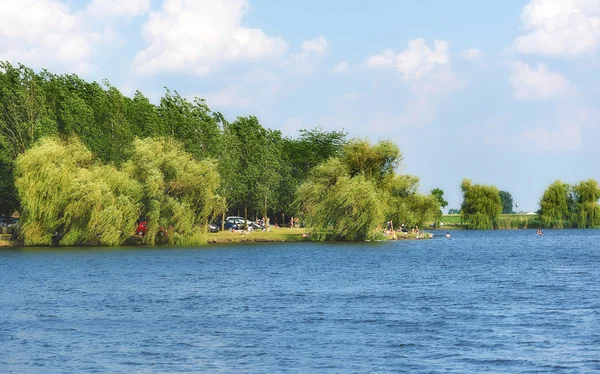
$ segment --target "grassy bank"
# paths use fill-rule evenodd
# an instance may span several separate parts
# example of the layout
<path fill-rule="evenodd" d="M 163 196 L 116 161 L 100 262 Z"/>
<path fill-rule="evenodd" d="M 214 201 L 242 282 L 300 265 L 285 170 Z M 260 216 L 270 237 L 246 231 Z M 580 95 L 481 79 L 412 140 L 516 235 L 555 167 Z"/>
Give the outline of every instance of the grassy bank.
<path fill-rule="evenodd" d="M 269 231 L 236 232 L 225 231 L 214 233 L 210 233 L 208 237 L 208 243 L 229 243 L 252 242 L 291 242 L 310 241 L 309 237 L 302 237 L 307 231 L 302 228 L 274 228 Z"/>
<path fill-rule="evenodd" d="M 296 242 L 311 241 L 310 237 L 307 235 L 308 231 L 303 228 L 274 228 L 269 231 L 233 232 L 228 231 L 213 233 L 209 233 L 207 240 L 208 244 L 233 243 L 290 242 Z M 420 235 L 411 233 L 402 233 L 396 232 L 395 236 L 389 235 L 385 236 L 387 240 L 406 240 L 427 239 L 432 237 L 432 234 L 425 233 Z M 17 242 L 11 241 L 9 235 L 0 235 L 0 247 L 12 247 L 17 245 Z M 140 236 L 134 235 L 127 240 L 123 245 L 130 246 L 142 245 Z"/>

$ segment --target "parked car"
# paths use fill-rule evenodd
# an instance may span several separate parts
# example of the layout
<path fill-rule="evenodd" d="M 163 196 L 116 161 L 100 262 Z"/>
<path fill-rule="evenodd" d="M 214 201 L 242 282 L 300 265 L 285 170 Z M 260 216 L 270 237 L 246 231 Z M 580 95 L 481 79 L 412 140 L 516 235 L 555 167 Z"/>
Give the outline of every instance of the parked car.
<path fill-rule="evenodd" d="M 217 224 L 209 223 L 208 226 L 208 228 L 211 233 L 215 233 L 219 231 L 220 231 L 220 226 L 215 225 Z"/>
<path fill-rule="evenodd" d="M 242 229 L 246 229 L 251 227 L 254 229 L 261 228 L 263 227 L 249 220 L 247 222 L 243 217 L 237 216 L 230 216 L 226 218 L 226 222 L 231 222 L 235 224 L 238 228 Z"/>
<path fill-rule="evenodd" d="M 0 219 L 0 227 L 9 227 L 7 228 L 17 227 L 19 223 L 19 219 L 18 218 L 6 217 L 8 218 L 3 217 L 1 218 Z"/>
<path fill-rule="evenodd" d="M 239 226 L 235 223 L 232 221 L 225 221 L 224 225 L 223 225 L 225 230 L 234 229 L 239 229 Z M 222 222 L 221 220 L 217 220 L 212 223 L 212 225 L 214 225 L 220 230 L 222 226 Z"/>

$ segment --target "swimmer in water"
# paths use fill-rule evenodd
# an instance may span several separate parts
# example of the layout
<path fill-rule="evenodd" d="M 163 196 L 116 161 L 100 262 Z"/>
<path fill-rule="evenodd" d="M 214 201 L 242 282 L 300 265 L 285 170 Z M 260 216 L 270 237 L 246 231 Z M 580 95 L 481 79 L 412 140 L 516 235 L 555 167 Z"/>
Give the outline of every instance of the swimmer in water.
<path fill-rule="evenodd" d="M 447 239 L 450 239 L 451 237 L 451 235 L 448 231 L 445 236 L 446 236 Z"/>

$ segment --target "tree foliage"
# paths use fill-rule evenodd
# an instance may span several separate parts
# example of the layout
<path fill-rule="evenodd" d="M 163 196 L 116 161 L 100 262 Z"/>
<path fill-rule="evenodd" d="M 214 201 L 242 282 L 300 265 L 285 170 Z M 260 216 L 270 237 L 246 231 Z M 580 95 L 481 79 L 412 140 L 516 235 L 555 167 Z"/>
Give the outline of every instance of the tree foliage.
<path fill-rule="evenodd" d="M 569 185 L 558 180 L 557 180 L 548 187 L 544 192 L 540 202 L 540 220 L 545 227 L 558 228 L 569 227 L 570 225 L 572 199 L 570 187 Z"/>
<path fill-rule="evenodd" d="M 197 161 L 188 153 L 184 151 L 181 144 L 171 139 L 136 139 L 130 160 L 124 166 L 124 170 L 142 186 L 143 193 L 141 201 L 142 205 L 140 215 L 146 219 L 148 224 L 144 242 L 151 244 L 165 241 L 172 244 L 199 244 L 205 242 L 206 226 L 210 219 L 224 210 L 224 199 L 216 193 L 220 179 L 215 161 L 206 160 Z"/>
<path fill-rule="evenodd" d="M 494 186 L 474 184 L 468 179 L 464 179 L 461 185 L 461 190 L 463 194 L 463 201 L 461 205 L 461 214 L 469 229 L 491 229 L 497 227 L 498 219 L 502 209 L 502 205 L 498 189 Z"/>
<path fill-rule="evenodd" d="M 385 141 L 372 146 L 366 140 L 354 139 L 345 146 L 340 157 L 333 157 L 313 169 L 307 181 L 298 188 L 298 196 L 302 212 L 308 226 L 313 227 L 313 237 L 318 240 L 329 238 L 340 240 L 364 240 L 375 237 L 382 232 L 384 221 L 390 219 L 409 224 L 420 224 L 425 220 L 433 217 L 439 209 L 439 204 L 433 195 L 424 196 L 417 193 L 418 178 L 406 175 L 398 175 L 394 172 L 401 159 L 401 152 L 392 142 Z"/>
<path fill-rule="evenodd" d="M 513 206 L 513 200 L 512 195 L 508 192 L 500 190 L 499 193 L 502 205 L 502 214 L 510 214 L 514 213 L 512 208 Z"/>
<path fill-rule="evenodd" d="M 594 228 L 600 226 L 600 207 L 597 202 L 600 198 L 600 188 L 597 181 L 590 179 L 589 180 L 580 182 L 572 187 L 573 195 L 573 199 L 575 203 L 575 209 L 573 217 L 575 225 L 580 228 Z"/>
<path fill-rule="evenodd" d="M 65 245 L 85 243 L 115 245 L 128 236 L 139 219 L 148 219 L 148 233 L 143 241 L 150 244 L 161 242 L 189 244 L 202 242 L 206 222 L 219 212 L 276 218 L 303 213 L 308 221 L 317 222 L 317 229 L 345 240 L 361 240 L 373 235 L 385 219 L 413 226 L 434 218 L 443 200 L 418 193 L 418 178 L 396 173 L 403 158 L 398 147 L 389 140 L 372 145 L 365 139 L 347 140 L 344 131 L 300 130 L 298 138 L 283 137 L 281 132 L 264 128 L 256 117 L 240 117 L 230 124 L 219 112 L 212 112 L 203 98 L 188 99 L 168 89 L 156 105 L 138 91 L 129 98 L 108 82 L 87 82 L 73 74 L 56 75 L 44 70 L 37 73 L 24 66 L 0 62 L 0 213 L 22 212 L 24 240 L 30 244 L 49 244 L 54 239 Z M 333 185 L 326 181 L 327 170 L 340 166 L 339 174 Z M 327 218 L 309 215 L 319 210 L 334 215 Z"/>
<path fill-rule="evenodd" d="M 122 243 L 134 230 L 135 221 L 139 214 L 139 199 L 141 195 L 141 186 L 126 174 L 109 165 L 103 165 L 96 162 L 91 153 L 79 140 L 73 138 L 66 142 L 51 138 L 47 138 L 20 156 L 16 160 L 17 172 L 16 184 L 22 204 L 21 219 L 22 234 L 26 245 L 51 245 L 54 237 L 63 245 L 89 244 L 116 245 Z"/>
<path fill-rule="evenodd" d="M 182 151 L 181 146 L 172 140 L 135 140 L 131 159 L 120 169 L 110 164 L 103 164 L 76 137 L 63 141 L 53 138 L 45 138 L 16 159 L 17 172 L 16 185 L 22 205 L 22 235 L 26 245 L 51 245 L 55 239 L 62 245 L 117 245 L 123 243 L 134 231 L 136 222 L 140 216 L 148 217 L 148 232 L 143 240 L 149 244 L 153 244 L 160 240 L 171 243 L 184 244 L 198 244 L 204 242 L 207 221 L 214 213 L 220 213 L 224 204 L 221 198 L 215 194 L 219 181 L 215 163 L 211 161 L 196 161 L 188 154 Z"/>

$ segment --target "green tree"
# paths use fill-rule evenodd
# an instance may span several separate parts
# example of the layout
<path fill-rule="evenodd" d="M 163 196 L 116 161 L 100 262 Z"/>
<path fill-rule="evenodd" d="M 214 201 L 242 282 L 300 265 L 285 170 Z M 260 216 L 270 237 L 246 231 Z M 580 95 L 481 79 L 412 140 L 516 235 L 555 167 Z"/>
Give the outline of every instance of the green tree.
<path fill-rule="evenodd" d="M 463 201 L 461 205 L 461 212 L 462 218 L 467 224 L 469 229 L 489 229 L 496 228 L 500 212 L 502 211 L 502 205 L 498 189 L 494 186 L 474 184 L 468 179 L 464 179 L 461 184 L 461 188 L 463 195 Z"/>
<path fill-rule="evenodd" d="M 597 181 L 590 179 L 589 180 L 580 182 L 572 187 L 573 197 L 575 204 L 575 210 L 573 216 L 575 225 L 580 228 L 594 228 L 600 226 L 600 207 L 597 202 L 600 198 L 600 188 Z"/>
<path fill-rule="evenodd" d="M 570 227 L 571 211 L 570 206 L 573 206 L 571 187 L 567 184 L 557 180 L 548 187 L 544 192 L 540 202 L 540 220 L 545 227 L 556 228 Z"/>
<path fill-rule="evenodd" d="M 130 177 L 142 185 L 141 216 L 147 219 L 147 232 L 144 238 L 144 243 L 151 244 L 163 242 L 189 245 L 206 243 L 207 222 L 224 210 L 224 199 L 216 193 L 220 180 L 215 160 L 197 160 L 184 150 L 180 143 L 172 139 L 135 139 L 130 159 L 123 167 Z"/>
<path fill-rule="evenodd" d="M 448 205 L 448 203 L 443 197 L 444 193 L 442 189 L 436 188 L 431 191 L 431 193 L 436 199 L 440 208 L 436 217 L 436 219 L 434 224 L 437 228 L 438 227 L 441 220 L 443 214 L 442 209 Z"/>
<path fill-rule="evenodd" d="M 277 204 L 277 194 L 286 166 L 282 161 L 283 149 L 283 141 L 280 132 L 265 129 L 260 124 L 257 117 L 240 117 L 234 122 L 225 126 L 221 145 L 222 149 L 219 161 L 219 168 L 223 181 L 221 190 L 224 196 L 227 196 L 228 210 L 244 215 L 247 220 L 247 211 L 259 213 L 266 217 L 269 207 Z"/>
<path fill-rule="evenodd" d="M 512 209 L 513 205 L 513 199 L 510 193 L 505 191 L 500 190 L 499 193 L 502 205 L 502 214 L 512 214 L 514 213 Z"/>
<path fill-rule="evenodd" d="M 444 193 L 443 190 L 439 189 L 440 188 L 436 188 L 431 191 L 432 196 L 433 194 L 437 200 L 438 201 L 441 208 L 445 208 L 448 204 L 448 203 L 443 197 Z"/>
<path fill-rule="evenodd" d="M 358 241 L 365 240 L 375 235 L 384 219 L 384 207 L 374 183 L 366 179 L 364 175 L 350 176 L 348 166 L 339 158 L 331 158 L 313 169 L 308 180 L 299 187 L 298 195 L 307 225 L 313 228 L 312 237 L 316 240 L 324 240 L 328 239 Z"/>
<path fill-rule="evenodd" d="M 198 159 L 216 157 L 218 153 L 221 130 L 218 123 L 203 99 L 197 98 L 192 102 L 182 97 L 176 91 L 173 95 L 167 88 L 165 96 L 162 98 L 158 109 L 158 113 L 162 130 L 160 136 L 169 137 L 177 140 L 183 144 L 186 151 L 190 153 Z"/>
<path fill-rule="evenodd" d="M 139 215 L 140 186 L 126 174 L 109 165 L 101 165 L 95 161 L 90 151 L 78 140 L 73 138 L 66 142 L 46 137 L 38 144 L 18 157 L 16 161 L 17 173 L 16 185 L 22 205 L 21 216 L 22 235 L 26 245 L 51 245 L 54 236 L 64 245 L 88 244 L 115 245 L 121 244 L 134 230 L 135 221 Z"/>
<path fill-rule="evenodd" d="M 49 114 L 45 105 L 45 94 L 43 88 L 43 80 L 30 69 L 22 65 L 15 67 L 7 62 L 0 62 L 0 198 L 0 213 L 10 214 L 19 208 L 18 196 L 14 183 L 14 162 L 17 156 L 25 151 L 43 136 L 56 134 L 57 130 L 55 122 Z"/>
<path fill-rule="evenodd" d="M 386 141 L 373 145 L 362 139 L 353 139 L 344 147 L 341 157 L 332 157 L 313 169 L 308 178 L 298 189 L 298 201 L 307 224 L 313 231 L 313 237 L 318 240 L 331 239 L 356 241 L 376 237 L 382 233 L 382 226 L 385 219 L 408 224 L 421 224 L 424 220 L 433 218 L 439 209 L 439 204 L 433 195 L 426 196 L 418 194 L 418 178 L 407 175 L 396 175 L 395 171 L 402 157 L 400 151 L 393 143 Z"/>

